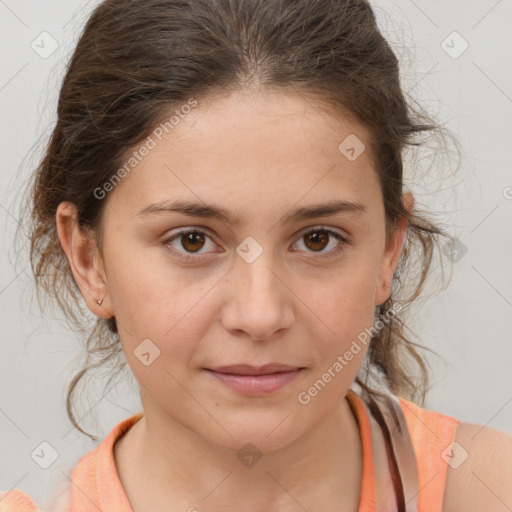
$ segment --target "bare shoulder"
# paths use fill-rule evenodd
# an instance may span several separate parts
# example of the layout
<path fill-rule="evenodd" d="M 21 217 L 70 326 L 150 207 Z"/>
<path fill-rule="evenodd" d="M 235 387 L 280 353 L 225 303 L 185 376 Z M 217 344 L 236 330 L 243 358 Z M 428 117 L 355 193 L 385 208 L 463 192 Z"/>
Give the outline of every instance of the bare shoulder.
<path fill-rule="evenodd" d="M 457 427 L 455 439 L 451 451 L 451 461 L 448 466 L 443 503 L 443 512 L 458 512 L 462 509 L 466 512 L 475 512 L 483 510 L 491 510 L 495 512 L 510 512 L 512 508 L 512 436 L 502 431 L 490 427 L 462 422 Z"/>

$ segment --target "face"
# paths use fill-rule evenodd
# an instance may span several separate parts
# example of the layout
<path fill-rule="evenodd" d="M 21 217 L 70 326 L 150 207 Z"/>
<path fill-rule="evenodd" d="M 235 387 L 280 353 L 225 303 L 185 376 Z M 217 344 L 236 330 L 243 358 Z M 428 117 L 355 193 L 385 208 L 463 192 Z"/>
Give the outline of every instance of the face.
<path fill-rule="evenodd" d="M 198 434 L 210 444 L 238 449 L 249 440 L 264 451 L 282 447 L 307 433 L 334 411 L 354 380 L 368 347 L 357 339 L 373 325 L 375 307 L 390 295 L 383 282 L 390 282 L 399 255 L 404 232 L 398 229 L 392 243 L 386 245 L 384 209 L 380 186 L 370 151 L 370 132 L 353 120 L 328 115 L 302 96 L 277 92 L 253 97 L 234 95 L 201 101 L 174 128 L 153 147 L 105 198 L 102 257 L 96 253 L 92 272 L 73 270 L 78 282 L 90 292 L 84 295 L 94 313 L 107 318 L 115 314 L 125 356 L 140 386 L 146 417 L 153 412 Z M 301 371 L 287 373 L 286 383 L 275 376 L 225 379 L 209 370 L 230 365 L 260 366 L 276 362 Z M 94 287 L 97 299 L 105 297 L 101 308 L 90 299 Z M 187 203 L 198 205 L 181 209 Z"/>

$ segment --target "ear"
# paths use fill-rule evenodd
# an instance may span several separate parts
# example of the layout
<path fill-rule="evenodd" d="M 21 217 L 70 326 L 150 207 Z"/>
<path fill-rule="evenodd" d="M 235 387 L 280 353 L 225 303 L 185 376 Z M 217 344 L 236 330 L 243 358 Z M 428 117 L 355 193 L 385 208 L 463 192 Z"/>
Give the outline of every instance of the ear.
<path fill-rule="evenodd" d="M 381 304 L 387 300 L 391 294 L 391 286 L 394 273 L 399 261 L 408 227 L 409 223 L 408 218 L 400 217 L 397 221 L 397 225 L 388 242 L 387 242 L 381 263 L 381 268 L 376 286 L 375 303 L 377 305 Z M 414 205 L 414 197 L 411 192 L 405 192 L 402 196 L 402 200 L 405 208 L 410 216 Z"/>
<path fill-rule="evenodd" d="M 90 311 L 102 318 L 109 318 L 114 315 L 108 291 L 107 281 L 105 276 L 102 257 L 92 236 L 84 232 L 78 225 L 76 208 L 74 204 L 69 202 L 61 202 L 57 208 L 56 217 L 56 224 L 61 245 L 66 255 L 75 280 Z M 97 301 L 101 301 L 101 305 L 98 305 Z"/>

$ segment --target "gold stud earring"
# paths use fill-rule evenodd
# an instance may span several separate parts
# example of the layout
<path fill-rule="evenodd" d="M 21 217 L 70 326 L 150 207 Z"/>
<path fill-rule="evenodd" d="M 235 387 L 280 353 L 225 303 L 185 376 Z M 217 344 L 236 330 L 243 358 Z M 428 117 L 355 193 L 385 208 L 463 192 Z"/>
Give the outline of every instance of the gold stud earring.
<path fill-rule="evenodd" d="M 98 306 L 102 306 L 101 305 L 104 299 L 103 297 L 101 300 L 96 302 Z"/>

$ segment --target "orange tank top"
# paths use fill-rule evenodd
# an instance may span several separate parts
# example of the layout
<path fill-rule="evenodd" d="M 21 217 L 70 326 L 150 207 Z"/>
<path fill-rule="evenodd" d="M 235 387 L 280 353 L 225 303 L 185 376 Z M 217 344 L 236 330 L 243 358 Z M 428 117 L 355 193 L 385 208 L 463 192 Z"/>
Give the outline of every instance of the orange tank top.
<path fill-rule="evenodd" d="M 447 469 L 447 464 L 441 454 L 455 438 L 455 432 L 459 421 L 455 418 L 422 408 L 414 403 L 400 397 L 395 397 L 395 403 L 399 406 L 395 411 L 401 418 L 406 429 L 405 436 L 414 449 L 407 452 L 399 453 L 403 446 L 395 446 L 394 455 L 404 467 L 404 459 L 412 454 L 411 465 L 398 478 L 400 491 L 403 491 L 404 479 L 417 475 L 417 479 L 409 489 L 417 489 L 405 508 L 387 508 L 383 506 L 379 510 L 397 510 L 420 512 L 441 512 Z M 91 512 L 91 510 L 100 510 L 112 512 L 133 512 L 130 504 L 122 486 L 116 469 L 113 450 L 115 442 L 125 434 L 133 424 L 143 416 L 142 411 L 118 423 L 97 447 L 82 457 L 72 470 L 68 509 L 74 512 Z M 359 427 L 363 456 L 362 485 L 358 512 L 376 512 L 376 478 L 374 460 L 376 422 L 368 406 L 351 388 L 346 395 Z M 0 512 L 40 512 L 35 503 L 26 493 L 18 488 L 0 493 Z M 405 441 L 392 432 L 390 437 L 405 446 Z"/>

